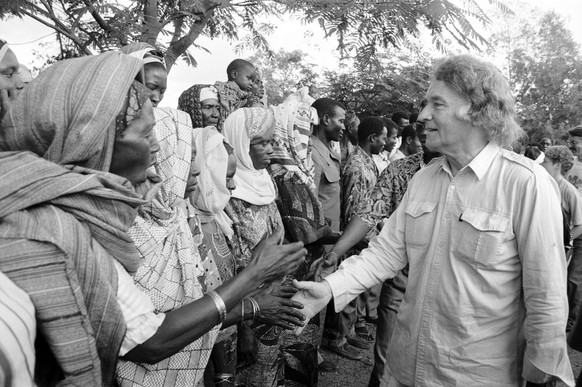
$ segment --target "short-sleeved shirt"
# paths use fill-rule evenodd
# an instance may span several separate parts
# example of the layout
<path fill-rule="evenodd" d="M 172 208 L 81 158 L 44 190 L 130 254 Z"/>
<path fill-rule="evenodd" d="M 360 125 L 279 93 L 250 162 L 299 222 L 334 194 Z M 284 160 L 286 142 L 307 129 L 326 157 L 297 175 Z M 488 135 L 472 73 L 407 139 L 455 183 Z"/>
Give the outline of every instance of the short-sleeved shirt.
<path fill-rule="evenodd" d="M 582 225 L 582 196 L 575 186 L 564 179 L 561 179 L 558 183 L 561 195 L 562 208 L 570 227 Z"/>
<path fill-rule="evenodd" d="M 582 162 L 576 159 L 573 162 L 573 166 L 569 173 L 568 173 L 566 177 L 569 182 L 576 187 L 576 188 L 582 195 Z"/>
<path fill-rule="evenodd" d="M 340 198 L 340 158 L 338 154 L 326 146 L 315 136 L 310 136 L 313 144 L 312 157 L 315 169 L 315 176 L 314 180 L 318 194 L 318 198 L 322 205 L 324 211 L 325 217 L 331 221 L 331 228 L 335 231 L 340 231 L 340 217 L 341 213 Z"/>
<path fill-rule="evenodd" d="M 374 187 L 378 178 L 378 169 L 370 156 L 360 147 L 356 146 L 346 163 L 342 169 L 341 179 L 342 187 L 342 199 L 341 203 L 342 219 L 342 227 L 346 227 L 349 222 L 356 214 L 357 207 L 366 197 Z M 373 228 L 368 234 L 369 239 L 376 235 Z"/>

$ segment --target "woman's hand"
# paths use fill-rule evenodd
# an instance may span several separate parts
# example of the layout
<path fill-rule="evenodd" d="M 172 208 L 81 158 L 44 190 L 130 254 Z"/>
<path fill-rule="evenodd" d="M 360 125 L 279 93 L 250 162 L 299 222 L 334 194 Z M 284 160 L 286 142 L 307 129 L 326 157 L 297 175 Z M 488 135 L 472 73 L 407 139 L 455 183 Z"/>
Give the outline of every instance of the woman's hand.
<path fill-rule="evenodd" d="M 303 260 L 307 252 L 303 247 L 303 243 L 299 242 L 281 245 L 284 235 L 284 228 L 280 228 L 260 243 L 257 246 L 253 251 L 253 256 L 251 261 L 247 267 L 247 269 L 256 271 L 265 282 L 272 282 L 296 271 Z"/>
<path fill-rule="evenodd" d="M 276 286 L 270 286 L 263 291 L 254 296 L 260 307 L 260 312 L 257 317 L 258 320 L 265 323 L 278 326 L 289 330 L 293 330 L 304 325 L 305 316 L 298 310 L 304 308 L 301 303 L 289 300 L 298 290 L 296 287 L 275 285 Z"/>

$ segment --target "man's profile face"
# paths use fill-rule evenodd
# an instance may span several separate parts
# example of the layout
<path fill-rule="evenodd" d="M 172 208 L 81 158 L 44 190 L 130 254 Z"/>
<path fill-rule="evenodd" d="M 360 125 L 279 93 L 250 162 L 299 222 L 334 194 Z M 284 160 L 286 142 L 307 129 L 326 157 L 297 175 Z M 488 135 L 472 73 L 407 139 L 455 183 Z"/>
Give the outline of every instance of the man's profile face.
<path fill-rule="evenodd" d="M 426 145 L 430 150 L 442 153 L 446 155 L 458 152 L 461 149 L 468 143 L 473 132 L 476 128 L 472 124 L 467 114 L 471 105 L 469 99 L 451 88 L 444 82 L 433 79 L 426 94 L 426 106 L 422 109 L 418 120 L 424 123 L 427 135 Z"/>
<path fill-rule="evenodd" d="M 396 145 L 398 141 L 398 130 L 395 128 L 391 128 L 388 133 L 386 141 L 384 148 L 385 151 L 389 153 L 393 150 Z"/>
<path fill-rule="evenodd" d="M 370 149 L 372 154 L 379 154 L 383 149 L 386 144 L 387 138 L 388 140 L 388 135 L 387 128 L 383 126 L 382 132 L 378 135 L 374 136 L 374 139 L 371 144 L 371 149 Z"/>
<path fill-rule="evenodd" d="M 413 154 L 417 153 L 422 150 L 422 145 L 420 139 L 416 136 L 412 138 L 410 136 L 407 140 L 407 144 L 406 146 L 408 154 Z"/>
<path fill-rule="evenodd" d="M 570 134 L 568 141 L 568 147 L 577 158 L 582 161 L 582 137 L 576 136 L 571 136 Z"/>
<path fill-rule="evenodd" d="M 324 131 L 326 139 L 329 141 L 339 141 L 341 137 L 342 132 L 344 129 L 345 114 L 345 110 L 337 106 L 334 107 L 333 114 L 328 115 L 328 119 L 327 124 Z"/>

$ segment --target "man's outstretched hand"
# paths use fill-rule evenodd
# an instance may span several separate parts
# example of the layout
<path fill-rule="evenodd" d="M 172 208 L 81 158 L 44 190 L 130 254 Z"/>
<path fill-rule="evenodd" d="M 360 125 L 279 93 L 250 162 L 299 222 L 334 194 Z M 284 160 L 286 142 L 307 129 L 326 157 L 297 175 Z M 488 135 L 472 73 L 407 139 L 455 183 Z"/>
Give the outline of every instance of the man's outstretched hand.
<path fill-rule="evenodd" d="M 293 284 L 299 291 L 293 296 L 291 300 L 303 304 L 303 309 L 300 310 L 305 317 L 304 324 L 305 324 L 328 304 L 332 297 L 332 291 L 327 281 L 317 282 L 303 281 L 299 282 L 294 279 Z M 298 327 L 293 331 L 297 336 L 303 331 L 304 327 Z"/>

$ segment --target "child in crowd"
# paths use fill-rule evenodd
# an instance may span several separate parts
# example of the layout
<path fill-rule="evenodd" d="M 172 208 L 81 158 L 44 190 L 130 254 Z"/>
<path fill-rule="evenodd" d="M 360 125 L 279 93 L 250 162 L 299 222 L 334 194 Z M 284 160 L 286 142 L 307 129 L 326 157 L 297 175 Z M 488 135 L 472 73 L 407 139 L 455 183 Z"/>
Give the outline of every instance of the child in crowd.
<path fill-rule="evenodd" d="M 246 106 L 254 85 L 256 76 L 256 70 L 252 63 L 242 59 L 236 59 L 227 66 L 227 72 L 228 82 L 216 81 L 215 86 L 218 92 L 219 100 L 221 106 L 220 113 L 220 125 L 219 131 L 222 131 L 222 123 L 231 113 L 240 108 Z"/>

